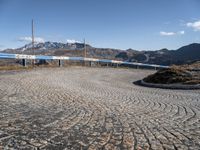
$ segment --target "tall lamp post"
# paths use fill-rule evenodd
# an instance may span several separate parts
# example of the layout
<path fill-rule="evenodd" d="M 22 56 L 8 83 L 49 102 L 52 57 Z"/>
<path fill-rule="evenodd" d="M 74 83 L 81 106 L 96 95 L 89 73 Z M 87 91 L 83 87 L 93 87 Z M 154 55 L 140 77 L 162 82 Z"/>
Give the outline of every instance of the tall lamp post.
<path fill-rule="evenodd" d="M 84 56 L 86 59 L 86 42 L 84 38 Z"/>
<path fill-rule="evenodd" d="M 34 20 L 32 18 L 32 47 L 33 55 L 35 55 L 34 46 Z M 35 63 L 35 59 L 33 59 L 33 66 Z"/>

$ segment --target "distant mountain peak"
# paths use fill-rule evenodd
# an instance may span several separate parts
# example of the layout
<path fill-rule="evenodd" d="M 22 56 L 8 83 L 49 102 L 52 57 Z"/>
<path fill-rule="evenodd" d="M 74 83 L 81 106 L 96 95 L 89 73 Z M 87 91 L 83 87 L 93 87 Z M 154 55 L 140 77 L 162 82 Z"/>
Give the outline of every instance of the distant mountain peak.
<path fill-rule="evenodd" d="M 78 41 L 70 42 L 65 43 L 57 42 L 45 41 L 47 42 L 39 43 L 34 43 L 34 49 L 37 50 L 53 49 L 70 49 L 68 50 L 80 49 L 84 48 L 84 43 L 78 43 Z M 22 47 L 17 49 L 17 50 L 21 51 L 19 50 L 23 51 L 27 50 L 32 49 L 32 43 L 29 43 Z M 87 46 L 89 46 L 88 44 Z"/>

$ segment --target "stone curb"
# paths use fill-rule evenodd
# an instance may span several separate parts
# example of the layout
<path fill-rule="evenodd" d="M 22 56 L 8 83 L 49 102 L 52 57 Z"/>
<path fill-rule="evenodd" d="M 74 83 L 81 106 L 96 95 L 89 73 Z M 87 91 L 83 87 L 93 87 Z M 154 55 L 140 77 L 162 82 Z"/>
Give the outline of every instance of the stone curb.
<path fill-rule="evenodd" d="M 176 84 L 160 84 L 148 83 L 142 80 L 140 80 L 140 84 L 144 86 L 157 88 L 172 89 L 182 89 L 187 90 L 200 89 L 200 84 L 194 85 L 190 85 Z"/>

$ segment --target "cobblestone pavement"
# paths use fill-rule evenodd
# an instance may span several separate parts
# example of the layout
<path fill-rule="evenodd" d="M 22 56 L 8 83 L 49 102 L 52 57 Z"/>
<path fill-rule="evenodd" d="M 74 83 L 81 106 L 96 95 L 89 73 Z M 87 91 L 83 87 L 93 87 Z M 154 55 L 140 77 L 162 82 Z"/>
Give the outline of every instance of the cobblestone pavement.
<path fill-rule="evenodd" d="M 68 68 L 50 68 L 16 72 L 0 72 L 0 149 L 97 149 L 108 149 L 112 150 L 127 149 L 154 149 L 158 150 L 167 149 L 192 149 L 196 150 L 200 149 L 200 90 L 187 91 L 179 90 L 168 90 L 135 86 L 132 82 L 142 78 L 153 71 L 130 69 L 98 68 L 70 67 Z"/>

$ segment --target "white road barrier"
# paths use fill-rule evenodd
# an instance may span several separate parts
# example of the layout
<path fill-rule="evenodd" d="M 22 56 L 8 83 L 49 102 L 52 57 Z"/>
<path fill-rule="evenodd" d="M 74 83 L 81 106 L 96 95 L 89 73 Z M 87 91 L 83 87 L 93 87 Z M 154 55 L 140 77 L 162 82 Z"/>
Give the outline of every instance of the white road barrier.
<path fill-rule="evenodd" d="M 29 59 L 46 60 L 67 60 L 82 61 L 99 62 L 106 63 L 121 64 L 126 65 L 130 65 L 146 67 L 163 68 L 169 68 L 169 66 L 160 65 L 152 64 L 147 64 L 131 62 L 127 62 L 114 60 L 102 59 L 89 58 L 79 57 L 75 57 L 59 56 L 53 56 L 37 55 L 31 55 L 17 54 L 1 53 L 0 54 L 0 59 Z"/>

